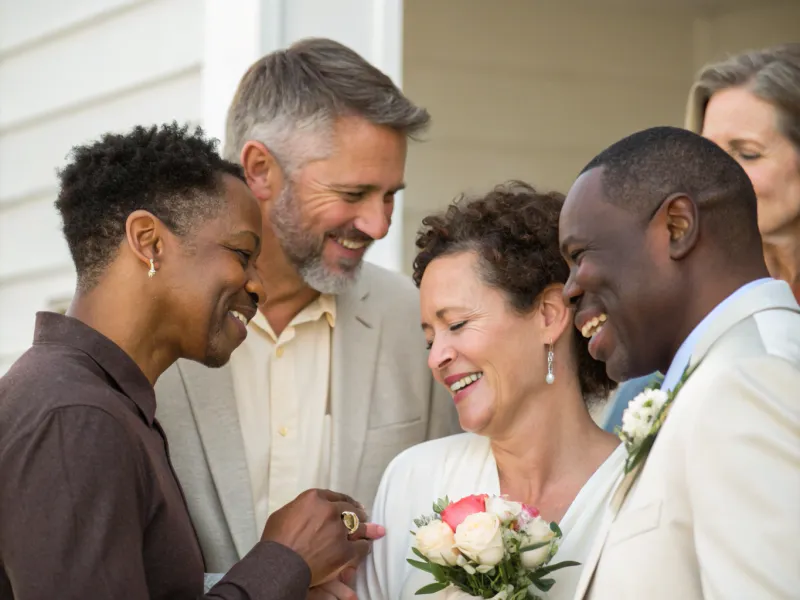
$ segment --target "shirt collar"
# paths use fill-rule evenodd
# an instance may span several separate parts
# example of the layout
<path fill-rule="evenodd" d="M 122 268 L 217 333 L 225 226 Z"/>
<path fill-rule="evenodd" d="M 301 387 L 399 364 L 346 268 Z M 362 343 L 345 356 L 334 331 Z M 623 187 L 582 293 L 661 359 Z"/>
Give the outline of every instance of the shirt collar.
<path fill-rule="evenodd" d="M 122 348 L 99 332 L 78 319 L 50 312 L 37 312 L 33 345 L 50 344 L 58 344 L 73 347 L 85 353 L 97 363 L 122 392 L 138 407 L 148 424 L 152 426 L 156 410 L 156 399 L 154 389 L 147 378 L 136 363 Z"/>
<path fill-rule="evenodd" d="M 714 308 L 692 331 L 679 348 L 665 375 L 661 388 L 666 391 L 670 391 L 677 385 L 681 378 L 696 346 L 703 333 L 718 315 L 737 298 L 741 296 L 751 289 L 772 281 L 772 278 L 763 278 L 748 283 L 739 288 Z"/>
<path fill-rule="evenodd" d="M 321 294 L 301 310 L 289 323 L 289 327 L 296 326 L 305 323 L 317 321 L 324 316 L 331 328 L 334 329 L 336 318 L 336 296 L 328 294 Z M 278 340 L 271 326 L 263 313 L 259 310 L 251 322 L 252 325 L 265 332 L 274 340 Z"/>

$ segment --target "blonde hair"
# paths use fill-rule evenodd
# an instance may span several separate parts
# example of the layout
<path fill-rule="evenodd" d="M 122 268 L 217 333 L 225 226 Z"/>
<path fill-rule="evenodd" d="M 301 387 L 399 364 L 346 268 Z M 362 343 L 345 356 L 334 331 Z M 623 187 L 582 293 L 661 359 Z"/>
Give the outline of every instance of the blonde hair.
<path fill-rule="evenodd" d="M 706 107 L 712 95 L 722 90 L 737 87 L 744 87 L 759 98 L 772 104 L 778 112 L 778 129 L 800 151 L 800 43 L 789 43 L 768 48 L 734 55 L 723 61 L 706 65 L 699 73 L 690 91 L 686 109 L 685 128 L 699 134 L 702 130 Z"/>

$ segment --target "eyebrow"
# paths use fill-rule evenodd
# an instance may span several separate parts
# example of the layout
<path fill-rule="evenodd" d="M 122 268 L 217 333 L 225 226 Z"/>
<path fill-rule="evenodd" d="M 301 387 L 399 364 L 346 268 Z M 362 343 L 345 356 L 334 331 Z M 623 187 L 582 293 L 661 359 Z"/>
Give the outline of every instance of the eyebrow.
<path fill-rule="evenodd" d="M 239 239 L 246 237 L 248 237 L 252 239 L 255 245 L 255 249 L 259 249 L 261 244 L 261 240 L 260 236 L 249 230 L 240 230 L 233 235 L 234 238 Z"/>
<path fill-rule="evenodd" d="M 563 255 L 567 255 L 567 248 L 571 245 L 575 244 L 579 241 L 577 237 L 573 235 L 569 235 L 563 240 L 559 246 L 560 251 Z"/>
<path fill-rule="evenodd" d="M 444 307 L 436 311 L 435 316 L 439 319 L 443 319 L 448 312 L 460 310 L 465 310 L 464 307 L 448 306 L 449 307 Z M 427 322 L 422 322 L 421 324 L 422 330 L 433 327 Z"/>
<path fill-rule="evenodd" d="M 375 184 L 357 184 L 353 185 L 345 184 L 333 184 L 330 188 L 339 191 L 357 191 L 367 193 L 381 191 L 381 187 Z M 394 194 L 405 189 L 406 185 L 404 182 L 396 186 L 389 189 L 387 193 Z"/>

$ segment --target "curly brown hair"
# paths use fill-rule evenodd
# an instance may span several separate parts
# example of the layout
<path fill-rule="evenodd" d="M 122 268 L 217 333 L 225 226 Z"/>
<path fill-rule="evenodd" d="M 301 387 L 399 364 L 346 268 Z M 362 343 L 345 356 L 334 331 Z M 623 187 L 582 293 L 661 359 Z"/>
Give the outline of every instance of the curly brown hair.
<path fill-rule="evenodd" d="M 566 283 L 570 271 L 559 250 L 558 223 L 564 196 L 558 192 L 541 193 L 522 181 L 510 181 L 494 188 L 486 195 L 477 197 L 459 196 L 445 212 L 424 218 L 416 239 L 416 245 L 419 250 L 414 262 L 413 279 L 418 288 L 429 264 L 438 257 L 469 251 L 475 252 L 479 258 L 479 275 L 486 284 L 504 292 L 512 308 L 521 314 L 526 314 L 534 307 L 540 295 L 548 285 Z M 582 392 L 587 402 L 606 396 L 616 384 L 607 377 L 604 364 L 593 359 L 588 353 L 588 341 L 573 327 L 578 373 Z"/>

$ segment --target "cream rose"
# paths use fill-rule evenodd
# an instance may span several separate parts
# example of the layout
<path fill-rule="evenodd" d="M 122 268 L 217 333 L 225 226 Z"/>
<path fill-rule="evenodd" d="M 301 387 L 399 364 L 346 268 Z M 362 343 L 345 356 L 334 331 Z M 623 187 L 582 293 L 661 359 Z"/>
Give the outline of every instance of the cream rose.
<path fill-rule="evenodd" d="M 455 534 L 455 547 L 472 560 L 484 566 L 493 567 L 502 560 L 505 554 L 500 520 L 496 514 L 483 512 L 470 515 L 457 527 Z"/>
<path fill-rule="evenodd" d="M 515 520 L 521 513 L 523 508 L 521 503 L 506 500 L 500 497 L 489 497 L 486 501 L 486 512 L 496 514 L 502 523 L 507 524 Z"/>
<path fill-rule="evenodd" d="M 454 533 L 447 524 L 439 520 L 435 520 L 430 523 L 419 528 L 415 535 L 417 549 L 432 562 L 443 566 L 447 565 L 452 566 L 456 566 L 458 557 L 457 551 L 454 551 Z"/>
<path fill-rule="evenodd" d="M 550 542 L 550 543 L 537 549 L 522 553 L 521 560 L 523 566 L 529 569 L 533 569 L 538 567 L 547 561 L 550 557 L 552 544 L 554 543 L 555 533 L 551 530 L 549 522 L 537 516 L 529 521 L 521 530 L 523 547 L 544 542 Z"/>
<path fill-rule="evenodd" d="M 443 595 L 441 600 L 480 600 L 480 597 L 471 595 L 465 592 L 459 588 L 453 585 L 451 585 L 442 592 Z M 491 600 L 507 600 L 508 592 L 504 590 L 492 597 Z"/>

